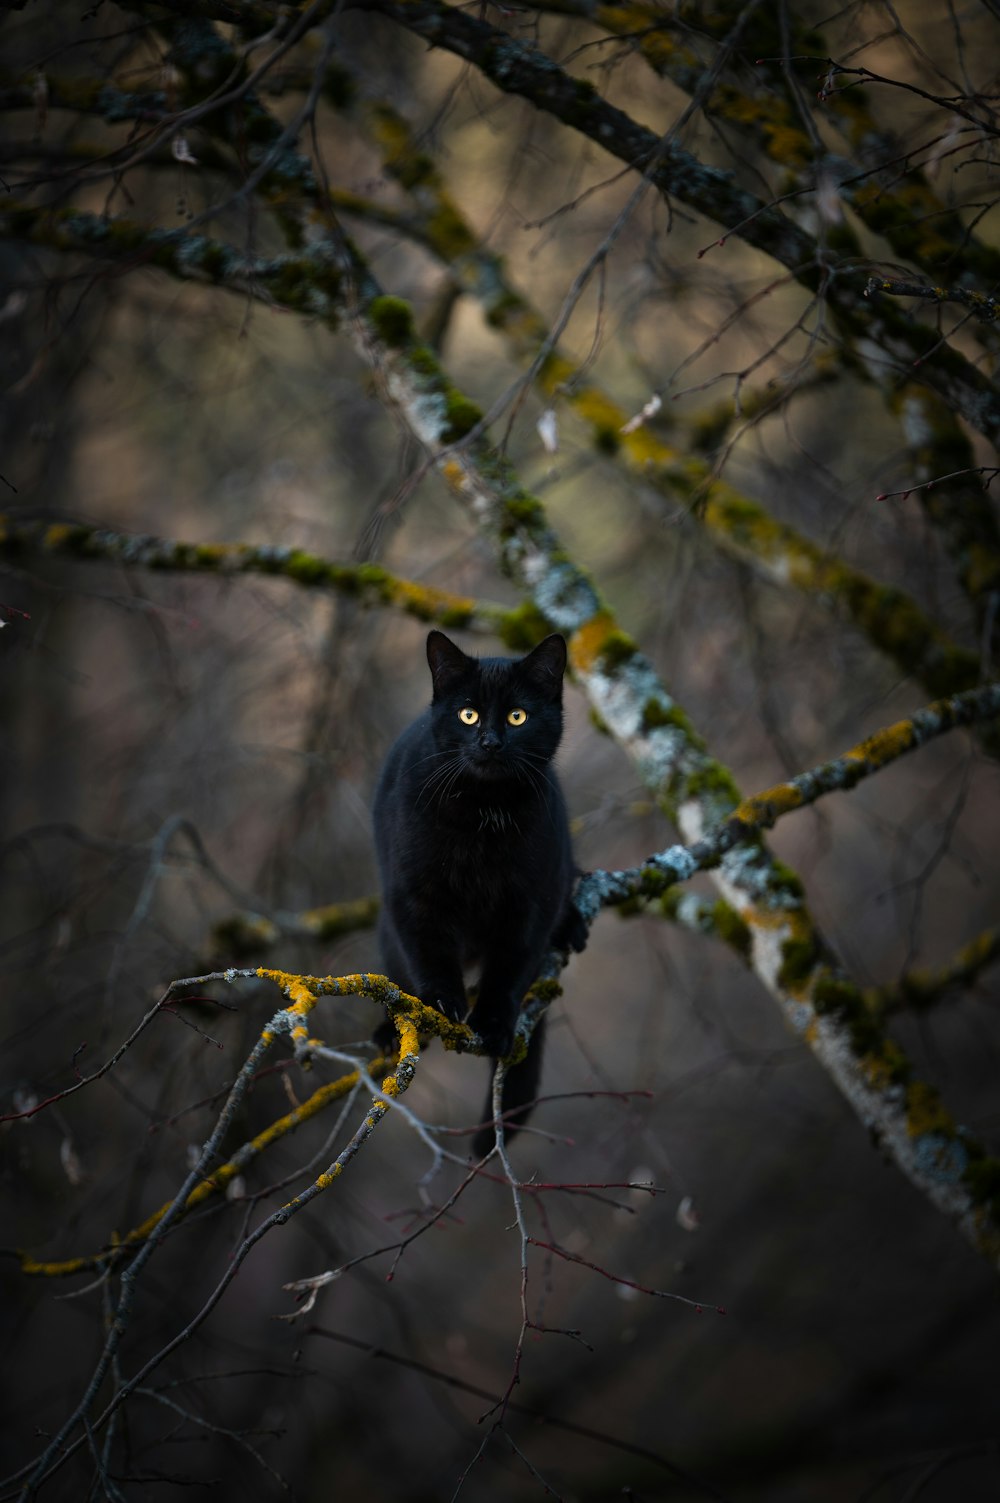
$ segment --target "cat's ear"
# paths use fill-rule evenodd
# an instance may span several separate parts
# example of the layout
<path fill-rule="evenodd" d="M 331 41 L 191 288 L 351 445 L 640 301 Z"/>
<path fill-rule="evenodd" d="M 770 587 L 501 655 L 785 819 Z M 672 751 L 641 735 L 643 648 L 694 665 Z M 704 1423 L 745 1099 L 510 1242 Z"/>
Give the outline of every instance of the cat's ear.
<path fill-rule="evenodd" d="M 553 634 L 544 639 L 521 661 L 520 668 L 542 692 L 553 695 L 559 694 L 567 660 L 567 649 L 565 640 L 561 635 Z"/>
<path fill-rule="evenodd" d="M 468 672 L 472 660 L 444 634 L 437 630 L 432 630 L 428 635 L 426 647 L 428 664 L 431 672 L 435 697 L 447 694 Z"/>

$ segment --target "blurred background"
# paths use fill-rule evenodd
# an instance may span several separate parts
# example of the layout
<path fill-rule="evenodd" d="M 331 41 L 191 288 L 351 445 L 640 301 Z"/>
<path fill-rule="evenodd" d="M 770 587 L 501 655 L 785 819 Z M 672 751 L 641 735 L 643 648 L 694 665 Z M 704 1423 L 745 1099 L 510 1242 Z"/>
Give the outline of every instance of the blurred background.
<path fill-rule="evenodd" d="M 450 1198 L 464 1174 L 452 1163 L 425 1185 L 431 1154 L 400 1114 L 390 1115 L 334 1188 L 254 1249 L 210 1318 L 130 1398 L 103 1469 L 81 1451 L 39 1489 L 43 1498 L 222 1496 L 436 1500 L 666 1498 L 924 1500 L 996 1497 L 998 1345 L 996 1271 L 875 1151 L 851 1110 L 731 948 L 661 918 L 606 912 L 569 968 L 550 1020 L 544 1105 L 513 1151 L 516 1169 L 542 1186 L 654 1183 L 659 1191 L 538 1189 L 524 1197 L 533 1235 L 582 1261 L 530 1252 L 528 1316 L 562 1334 L 528 1332 L 504 1428 L 481 1418 L 512 1380 L 521 1321 L 519 1247 L 509 1187 L 481 1180 L 402 1254 L 371 1257 L 330 1285 L 301 1319 L 284 1285 L 396 1243 Z M 24 1113 L 104 1063 L 173 980 L 236 963 L 334 975 L 380 968 L 372 927 L 309 938 L 291 916 L 376 893 L 369 809 L 381 756 L 429 696 L 422 622 L 287 578 L 157 569 L 10 540 L 37 519 L 193 542 L 292 547 L 511 607 L 520 599 L 340 328 L 276 299 L 175 278 L 142 255 L 116 259 L 8 212 L 0 245 L 2 412 L 2 1111 Z M 721 230 L 697 205 L 647 191 L 597 144 L 376 8 L 332 10 L 263 75 L 256 94 L 283 125 L 324 85 L 296 140 L 384 289 L 407 300 L 454 384 L 484 410 L 503 402 L 489 432 L 745 794 L 824 761 L 935 697 L 926 680 L 872 636 L 836 569 L 863 571 L 891 605 L 895 588 L 983 680 L 995 674 L 997 521 L 988 468 L 923 493 L 919 483 L 993 463 L 989 444 L 945 409 L 936 435 L 908 372 L 845 327 L 778 263 Z M 982 269 L 1000 263 L 995 187 L 997 19 L 991 6 L 851 5 L 832 16 L 797 0 L 765 18 L 751 7 L 729 55 L 734 6 L 482 6 L 481 16 L 763 200 L 779 197 L 841 279 L 894 275 L 997 294 Z M 239 192 L 255 163 L 254 119 L 206 116 L 132 160 L 155 122 L 268 55 L 264 5 L 238 30 L 225 6 L 27 4 L 2 20 L 3 178 L 17 202 L 214 237 L 251 256 L 278 256 L 286 244 L 280 191 Z M 4 1244 L 46 1261 L 96 1254 L 175 1195 L 279 993 L 250 981 L 160 1014 L 109 1073 L 1 1131 Z M 957 731 L 860 786 L 780 823 L 770 843 L 801 877 L 816 921 L 854 980 L 872 989 L 937 971 L 997 920 L 1000 779 L 994 746 Z M 304 1124 L 179 1224 L 148 1267 L 106 1395 L 193 1320 L 248 1231 L 333 1159 L 365 1113 L 360 1099 Z M 73 1410 L 96 1367 L 118 1276 L 30 1277 L 4 1257 L 5 1473 L 30 1463 Z M 965 1127 L 997 1148 L 998 968 L 972 966 L 966 980 L 892 1013 L 891 1032 Z M 638 775 L 568 683 L 561 771 L 581 868 L 631 866 L 678 838 Z M 478 255 L 551 327 L 576 371 L 561 392 L 513 391 L 525 349 L 470 288 Z M 825 586 L 765 559 L 705 514 L 713 476 L 831 560 Z M 486 1063 L 428 1048 L 405 1103 L 426 1122 L 463 1128 L 479 1120 Z M 279 1044 L 225 1138 L 230 1153 L 340 1071 L 327 1061 L 306 1074 Z M 596 389 L 629 419 L 651 403 L 644 430 L 693 466 L 687 494 L 643 479 L 611 428 L 573 401 Z M 989 378 L 997 336 L 963 307 L 911 310 Z M 366 1040 L 379 1015 L 370 1001 L 324 999 L 312 1026 L 337 1048 Z M 453 260 L 428 227 L 446 195 L 466 223 Z M 896 80 L 892 88 L 838 75 L 820 99 L 831 58 Z M 498 652 L 495 638 L 453 631 L 466 651 Z M 636 1284 L 703 1303 L 704 1311 L 636 1291 Z"/>

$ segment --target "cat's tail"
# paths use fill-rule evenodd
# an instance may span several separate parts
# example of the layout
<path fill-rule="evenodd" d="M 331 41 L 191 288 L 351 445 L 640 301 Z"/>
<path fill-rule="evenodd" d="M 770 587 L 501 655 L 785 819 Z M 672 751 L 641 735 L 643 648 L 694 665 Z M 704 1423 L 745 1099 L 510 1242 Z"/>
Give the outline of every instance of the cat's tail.
<path fill-rule="evenodd" d="M 545 1020 L 544 1015 L 539 1020 L 532 1034 L 525 1058 L 509 1069 L 504 1081 L 502 1100 L 502 1109 L 504 1116 L 504 1140 L 507 1145 L 527 1120 L 536 1101 L 540 1085 L 544 1042 Z M 478 1130 L 473 1140 L 473 1154 L 476 1159 L 484 1158 L 494 1146 L 495 1132 L 493 1121 L 492 1078 L 487 1094 L 482 1119 L 485 1125 Z"/>

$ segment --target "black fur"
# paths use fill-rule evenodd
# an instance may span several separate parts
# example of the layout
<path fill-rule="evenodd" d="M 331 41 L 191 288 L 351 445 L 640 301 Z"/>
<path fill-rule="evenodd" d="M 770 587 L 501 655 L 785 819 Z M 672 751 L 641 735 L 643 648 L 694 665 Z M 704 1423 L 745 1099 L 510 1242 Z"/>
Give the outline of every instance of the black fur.
<path fill-rule="evenodd" d="M 520 1004 L 550 947 L 581 948 L 586 936 L 581 919 L 569 901 L 575 872 L 565 806 L 552 763 L 562 732 L 562 684 L 566 661 L 565 640 L 553 634 L 522 659 L 470 658 L 438 630 L 426 639 L 433 684 L 432 704 L 398 739 L 387 756 L 376 793 L 374 819 L 383 898 L 379 933 L 385 972 L 392 980 L 457 1021 L 465 1017 L 467 1004 L 463 970 L 474 965 L 479 969 L 478 995 L 468 1021 L 497 1058 L 509 1054 Z M 516 1109 L 515 1123 L 523 1122 L 537 1093 L 541 1059 L 541 1028 L 536 1029 L 527 1058 L 507 1073 L 503 1110 Z M 480 1157 L 493 1144 L 492 1126 L 478 1134 L 473 1147 Z M 511 724 L 511 712 L 525 712 L 523 724 Z M 485 1117 L 493 1117 L 489 1097 Z"/>

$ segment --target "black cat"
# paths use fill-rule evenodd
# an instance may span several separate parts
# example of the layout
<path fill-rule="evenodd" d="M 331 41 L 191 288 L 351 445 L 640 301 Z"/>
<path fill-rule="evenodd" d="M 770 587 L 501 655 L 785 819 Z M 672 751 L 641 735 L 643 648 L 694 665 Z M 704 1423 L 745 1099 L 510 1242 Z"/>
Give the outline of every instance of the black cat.
<path fill-rule="evenodd" d="M 550 635 L 523 659 L 469 657 L 438 630 L 429 632 L 426 652 L 433 682 L 432 705 L 397 739 L 386 760 L 375 796 L 374 823 L 383 897 L 379 934 L 385 973 L 405 990 L 438 1007 L 449 1019 L 462 1020 L 468 1007 L 462 970 L 471 964 L 480 967 L 478 994 L 468 1022 L 496 1057 L 508 1055 L 521 1002 L 549 948 L 583 948 L 587 930 L 569 898 L 575 874 L 565 805 L 552 763 L 562 732 L 562 686 L 567 648 L 562 636 Z M 523 1123 L 536 1096 L 541 1068 L 542 1026 L 538 1026 L 526 1059 L 508 1072 L 503 1096 L 505 1123 Z M 477 1133 L 473 1150 L 482 1157 L 493 1143 L 492 1125 Z M 490 1097 L 484 1116 L 493 1117 Z"/>

